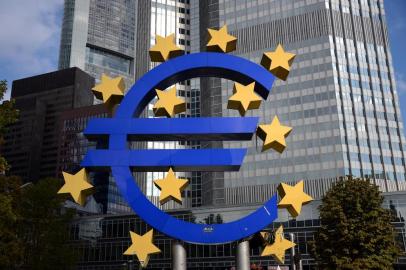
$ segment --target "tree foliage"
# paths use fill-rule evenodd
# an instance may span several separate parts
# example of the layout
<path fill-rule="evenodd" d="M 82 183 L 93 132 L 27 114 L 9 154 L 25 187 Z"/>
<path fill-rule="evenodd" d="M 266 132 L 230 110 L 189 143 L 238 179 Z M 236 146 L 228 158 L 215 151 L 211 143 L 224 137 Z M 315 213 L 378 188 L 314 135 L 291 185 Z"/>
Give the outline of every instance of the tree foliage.
<path fill-rule="evenodd" d="M 14 107 L 14 102 L 13 100 L 9 101 L 8 100 L 1 102 L 4 98 L 7 88 L 7 83 L 5 80 L 1 80 L 0 83 L 0 103 L 1 101 L 0 108 L 0 148 L 3 143 L 4 143 L 4 139 L 3 137 L 5 133 L 7 130 L 8 125 L 9 125 L 17 121 L 18 113 L 18 112 Z M 6 171 L 9 167 L 5 159 L 0 155 L 0 173 Z"/>
<path fill-rule="evenodd" d="M 63 208 L 64 199 L 57 195 L 57 192 L 61 186 L 60 180 L 50 178 L 41 180 L 34 185 L 27 187 L 24 191 L 21 200 L 21 214 L 22 218 L 21 223 L 20 234 L 23 240 L 25 247 L 25 267 L 35 270 L 57 269 L 70 269 L 74 263 L 74 255 L 71 248 L 66 244 L 68 237 L 68 226 L 74 215 L 74 212 Z"/>
<path fill-rule="evenodd" d="M 20 181 L 18 177 L 8 177 L 0 175 L 0 269 L 16 269 L 21 263 L 23 256 L 23 242 L 18 238 L 17 231 L 17 227 L 20 219 L 19 210 L 18 199 L 20 196 Z"/>
<path fill-rule="evenodd" d="M 71 210 L 67 210 L 63 208 L 64 199 L 58 196 L 57 192 L 61 185 L 60 181 L 56 179 L 44 179 L 35 184 L 28 184 L 21 186 L 18 177 L 0 176 L 0 269 L 31 269 L 36 270 L 57 269 L 71 269 L 75 261 L 72 249 L 67 245 L 68 229 L 68 225 L 74 214 Z"/>
<path fill-rule="evenodd" d="M 9 167 L 6 161 L 0 154 L 0 269 L 39 269 L 43 270 L 50 269 L 70 269 L 74 262 L 73 252 L 66 244 L 68 233 L 68 225 L 74 214 L 71 210 L 67 210 L 63 208 L 64 199 L 56 194 L 61 186 L 60 180 L 54 179 L 44 179 L 35 184 L 22 184 L 19 178 L 14 176 L 5 176 L 4 173 Z M 4 101 L 0 104 L 0 147 L 4 141 L 3 137 L 9 125 L 17 121 L 18 112 L 14 107 L 14 100 Z M 0 81 L 0 103 L 3 99 L 7 88 L 7 81 Z"/>
<path fill-rule="evenodd" d="M 339 181 L 333 187 L 325 196 L 320 207 L 320 212 L 321 226 L 315 235 L 314 242 L 311 243 L 312 253 L 320 269 L 349 269 L 356 270 L 379 269 L 393 269 L 393 264 L 399 254 L 399 249 L 395 242 L 395 238 L 394 229 L 391 223 L 391 216 L 390 211 L 382 207 L 383 198 L 377 186 L 372 184 L 368 180 L 348 178 L 348 179 Z"/>

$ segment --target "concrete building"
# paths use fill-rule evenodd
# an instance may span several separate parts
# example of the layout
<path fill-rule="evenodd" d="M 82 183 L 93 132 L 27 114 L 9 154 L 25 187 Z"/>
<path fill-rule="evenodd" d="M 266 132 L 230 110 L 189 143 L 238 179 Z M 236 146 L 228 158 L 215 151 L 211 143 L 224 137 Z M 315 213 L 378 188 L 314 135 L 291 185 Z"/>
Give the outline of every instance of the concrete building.
<path fill-rule="evenodd" d="M 2 151 L 11 166 L 9 174 L 21 176 L 24 181 L 36 181 L 41 178 L 58 176 L 57 167 L 59 118 L 63 111 L 92 104 L 93 98 L 90 90 L 94 84 L 94 79 L 86 73 L 76 67 L 18 80 L 14 81 L 12 85 L 11 98 L 15 100 L 15 106 L 19 111 L 19 118 L 17 122 L 10 126 L 9 130 L 5 136 L 5 143 Z"/>

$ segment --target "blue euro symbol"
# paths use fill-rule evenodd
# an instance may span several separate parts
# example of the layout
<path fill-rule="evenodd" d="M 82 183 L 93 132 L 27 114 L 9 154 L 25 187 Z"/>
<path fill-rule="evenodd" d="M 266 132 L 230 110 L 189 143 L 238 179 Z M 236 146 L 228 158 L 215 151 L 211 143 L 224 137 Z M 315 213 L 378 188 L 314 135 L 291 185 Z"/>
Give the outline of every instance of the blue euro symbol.
<path fill-rule="evenodd" d="M 258 117 L 196 118 L 139 118 L 143 110 L 156 95 L 155 89 L 165 89 L 178 82 L 198 77 L 216 77 L 228 79 L 244 84 L 255 82 L 255 92 L 266 99 L 272 87 L 274 76 L 261 66 L 240 57 L 219 53 L 204 52 L 181 56 L 161 64 L 148 72 L 132 86 L 117 109 L 114 118 L 92 119 L 83 133 L 91 139 L 99 136 L 108 138 L 108 149 L 89 150 L 81 164 L 84 167 L 111 168 L 112 174 L 122 195 L 136 213 L 146 222 L 154 228 L 170 237 L 192 243 L 207 244 L 227 243 L 248 237 L 265 228 L 277 218 L 277 199 L 275 195 L 262 206 L 252 213 L 238 220 L 226 223 L 209 225 L 191 223 L 172 217 L 152 204 L 138 187 L 131 171 L 167 171 L 171 166 L 176 171 L 226 171 L 239 170 L 247 149 L 146 149 L 128 150 L 128 140 L 149 141 L 212 140 L 251 140 L 258 123 Z"/>

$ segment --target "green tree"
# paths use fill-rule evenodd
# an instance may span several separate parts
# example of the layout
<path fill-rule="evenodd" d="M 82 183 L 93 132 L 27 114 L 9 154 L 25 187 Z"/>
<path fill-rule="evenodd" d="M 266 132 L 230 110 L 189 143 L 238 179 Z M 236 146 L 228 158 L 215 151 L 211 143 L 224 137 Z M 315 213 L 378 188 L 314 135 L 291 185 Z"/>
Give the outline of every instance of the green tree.
<path fill-rule="evenodd" d="M 391 224 L 391 216 L 390 211 L 382 207 L 383 198 L 377 186 L 370 183 L 369 180 L 357 179 L 350 177 L 345 180 L 338 181 L 324 197 L 320 209 L 321 226 L 315 234 L 315 240 L 310 243 L 311 247 L 311 251 L 320 269 L 349 269 L 353 270 L 382 269 L 393 269 L 393 264 L 399 254 L 399 249 L 395 242 L 394 228 Z"/>
<path fill-rule="evenodd" d="M 23 255 L 23 245 L 17 235 L 17 225 L 19 220 L 18 205 L 17 206 L 21 183 L 19 177 L 8 177 L 4 176 L 5 172 L 9 167 L 5 159 L 1 155 L 1 146 L 4 142 L 4 136 L 8 126 L 17 120 L 18 112 L 13 108 L 14 104 L 14 101 L 3 101 L 7 88 L 7 82 L 1 79 L 0 84 L 0 164 L 0 269 L 15 269 L 20 265 Z"/>
<path fill-rule="evenodd" d="M 56 179 L 44 179 L 35 184 L 22 184 L 19 177 L 3 175 L 9 166 L 0 151 L 0 269 L 57 269 L 71 269 L 74 263 L 73 250 L 67 245 L 68 225 L 74 215 L 74 211 L 63 208 L 64 198 L 58 196 L 57 192 L 61 186 L 61 182 Z M 3 101 L 7 86 L 7 82 L 3 80 L 0 84 L 0 150 L 4 140 L 4 135 L 7 131 L 9 125 L 16 122 L 18 117 L 18 112 L 14 107 L 14 101 Z"/>
<path fill-rule="evenodd" d="M 18 238 L 17 232 L 17 228 L 20 217 L 18 212 L 19 206 L 18 204 L 20 195 L 20 179 L 17 177 L 7 177 L 3 175 L 0 175 L 0 269 L 17 269 L 21 264 L 24 252 L 22 240 Z"/>
<path fill-rule="evenodd" d="M 4 135 L 7 130 L 8 125 L 9 125 L 17 121 L 18 113 L 18 112 L 14 107 L 14 100 L 8 101 L 9 100 L 3 101 L 5 93 L 6 93 L 7 89 L 7 81 L 1 79 L 0 84 L 0 103 L 1 101 L 0 108 L 0 148 L 1 150 L 1 146 L 4 142 Z M 0 154 L 0 173 L 4 173 L 9 167 L 5 159 L 1 155 L 1 151 Z"/>
<path fill-rule="evenodd" d="M 75 257 L 72 248 L 67 244 L 68 238 L 68 227 L 70 222 L 74 216 L 74 211 L 69 209 L 63 208 L 64 198 L 57 195 L 57 191 L 61 188 L 61 182 L 57 179 L 48 178 L 39 181 L 35 184 L 23 189 L 21 199 L 21 211 L 20 234 L 25 246 L 24 258 L 25 257 L 24 267 L 32 270 L 63 269 L 71 269 L 75 262 Z"/>
<path fill-rule="evenodd" d="M 35 184 L 29 184 L 21 185 L 19 177 L 0 175 L 0 269 L 30 269 L 34 270 L 38 269 L 71 269 L 75 262 L 73 250 L 67 245 L 68 237 L 68 227 L 70 222 L 75 214 L 73 210 L 63 208 L 64 198 L 59 196 L 57 192 L 61 186 L 60 180 L 56 179 L 44 179 Z"/>

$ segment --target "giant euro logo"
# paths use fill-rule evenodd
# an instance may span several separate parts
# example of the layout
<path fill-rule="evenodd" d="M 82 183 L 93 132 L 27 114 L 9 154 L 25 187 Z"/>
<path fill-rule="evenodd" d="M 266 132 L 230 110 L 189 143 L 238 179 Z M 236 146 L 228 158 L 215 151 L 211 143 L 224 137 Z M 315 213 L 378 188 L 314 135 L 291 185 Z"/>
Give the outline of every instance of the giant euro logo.
<path fill-rule="evenodd" d="M 164 203 L 171 199 L 181 203 L 181 192 L 187 185 L 187 180 L 176 178 L 174 171 L 238 171 L 248 149 L 129 149 L 129 140 L 142 141 L 208 141 L 251 140 L 255 134 L 264 141 L 263 152 L 271 148 L 281 153 L 286 146 L 285 139 L 292 129 L 281 124 L 276 116 L 270 124 L 258 125 L 259 117 L 244 117 L 247 110 L 258 109 L 262 99 L 266 100 L 274 82 L 274 74 L 285 81 L 295 55 L 285 52 L 280 45 L 274 52 L 265 53 L 261 62 L 262 66 L 237 56 L 225 54 L 236 48 L 236 38 L 227 33 L 227 27 L 217 30 L 208 29 L 211 38 L 207 46 L 208 52 L 194 53 L 181 56 L 182 50 L 173 43 L 173 35 L 165 38 L 158 36 L 156 44 L 150 51 L 151 61 L 164 62 L 151 70 L 138 80 L 123 97 L 123 81 L 119 78 L 114 79 L 104 76 L 101 83 L 94 88 L 94 93 L 110 107 L 121 101 L 112 118 L 94 119 L 90 121 L 84 133 L 88 137 L 108 137 L 108 149 L 89 150 L 81 164 L 88 169 L 100 167 L 111 169 L 112 174 L 122 195 L 137 215 L 154 228 L 168 236 L 191 243 L 208 244 L 227 243 L 248 237 L 264 229 L 277 218 L 278 201 L 276 194 L 254 212 L 238 220 L 227 223 L 210 225 L 190 223 L 173 217 L 162 211 L 148 200 L 136 183 L 132 171 L 169 171 L 167 178 L 154 181 L 161 192 L 160 201 Z M 218 117 L 172 118 L 175 114 L 185 111 L 185 102 L 176 95 L 176 89 L 164 90 L 180 82 L 198 77 L 218 77 L 235 81 L 234 94 L 230 97 L 227 107 L 238 111 L 242 117 Z M 289 212 L 296 216 L 300 213 L 301 206 L 312 199 L 303 192 L 303 184 L 301 181 L 296 187 L 281 186 L 280 194 L 286 202 L 279 201 L 279 205 L 288 208 Z M 130 232 L 133 244 L 125 254 L 136 254 L 145 265 L 149 255 L 160 250 L 152 244 L 152 231 L 143 236 Z M 86 172 L 81 171 L 81 180 L 76 180 L 74 194 L 67 186 L 69 181 L 73 183 L 75 175 L 64 174 L 66 183 L 60 192 L 71 193 L 77 202 L 83 203 L 87 192 L 92 186 L 84 179 Z M 153 109 L 155 116 L 162 116 L 165 118 L 140 118 L 146 106 L 157 96 L 158 100 Z M 140 246 L 149 245 L 150 249 L 140 251 Z M 281 238 L 282 243 L 290 242 Z"/>

